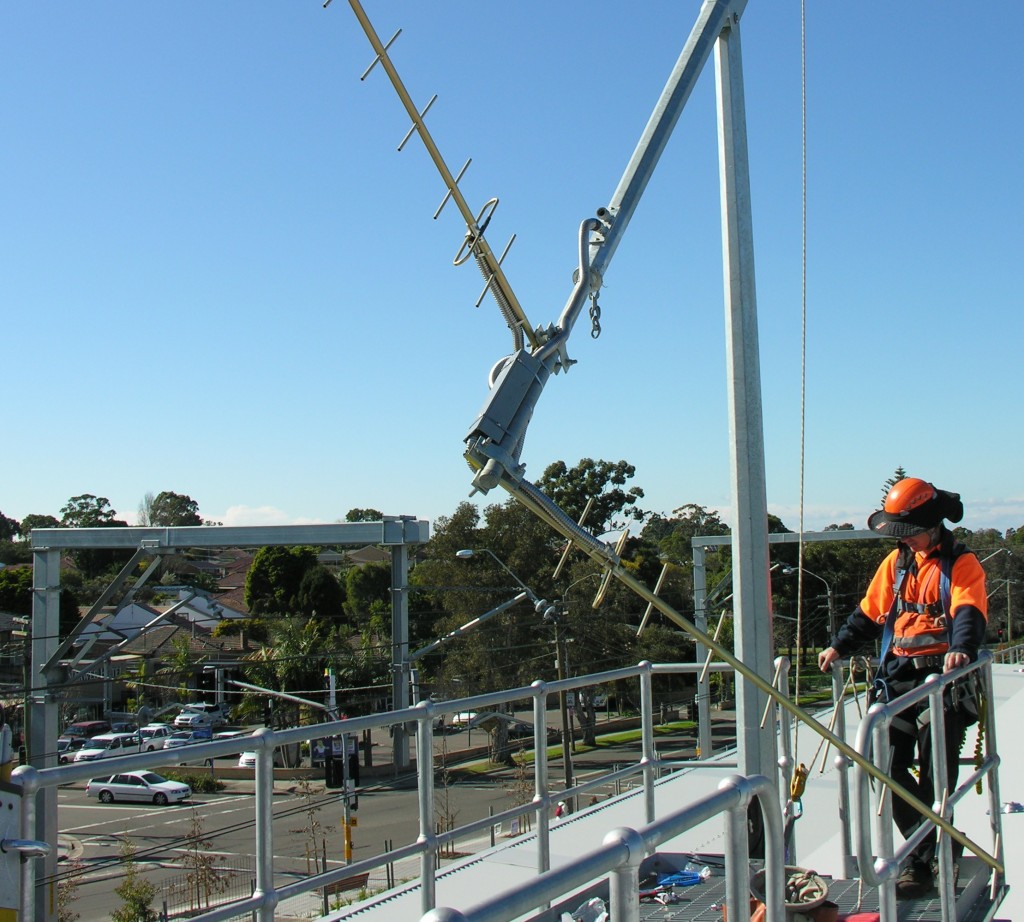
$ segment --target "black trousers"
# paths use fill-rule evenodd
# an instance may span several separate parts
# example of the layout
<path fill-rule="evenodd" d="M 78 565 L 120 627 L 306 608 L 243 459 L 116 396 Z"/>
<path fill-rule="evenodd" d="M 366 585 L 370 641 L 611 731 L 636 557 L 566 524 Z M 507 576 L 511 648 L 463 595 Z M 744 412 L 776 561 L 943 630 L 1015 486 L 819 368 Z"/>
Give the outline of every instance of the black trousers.
<path fill-rule="evenodd" d="M 891 775 L 898 784 L 926 805 L 933 806 L 942 802 L 942 791 L 935 792 L 932 753 L 932 730 L 926 701 L 923 706 L 912 707 L 896 717 L 890 726 L 889 738 L 892 749 Z M 954 790 L 958 782 L 960 753 L 966 733 L 966 724 L 960 712 L 947 709 L 944 713 L 945 733 L 945 754 L 948 788 Z M 906 840 L 922 822 L 922 815 L 899 796 L 892 794 L 892 807 L 895 824 Z M 935 855 L 937 835 L 934 827 L 911 853 L 910 859 L 928 864 Z M 959 858 L 963 846 L 953 841 L 954 860 Z M 917 764 L 917 775 L 910 771 Z"/>

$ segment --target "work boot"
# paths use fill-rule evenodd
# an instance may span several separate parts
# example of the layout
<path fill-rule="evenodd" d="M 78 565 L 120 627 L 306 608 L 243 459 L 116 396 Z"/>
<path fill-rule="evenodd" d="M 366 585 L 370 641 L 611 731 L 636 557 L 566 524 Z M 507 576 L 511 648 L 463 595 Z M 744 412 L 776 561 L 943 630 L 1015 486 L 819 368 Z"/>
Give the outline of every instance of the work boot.
<path fill-rule="evenodd" d="M 922 897 L 931 892 L 934 886 L 934 880 L 932 870 L 929 864 L 911 859 L 901 872 L 896 881 L 895 887 L 897 900 L 914 899 Z"/>
<path fill-rule="evenodd" d="M 959 864 L 954 860 L 952 864 L 952 878 L 954 892 L 958 884 L 959 874 Z M 939 873 L 938 862 L 938 858 L 933 858 L 930 863 L 931 872 L 936 882 L 938 881 Z"/>

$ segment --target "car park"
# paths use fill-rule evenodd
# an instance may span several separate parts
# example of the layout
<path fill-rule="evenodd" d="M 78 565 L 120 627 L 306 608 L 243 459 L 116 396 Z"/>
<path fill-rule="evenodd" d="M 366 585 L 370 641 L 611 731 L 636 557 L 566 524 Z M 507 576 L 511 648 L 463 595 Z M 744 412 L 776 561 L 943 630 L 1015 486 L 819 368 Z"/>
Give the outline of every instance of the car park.
<path fill-rule="evenodd" d="M 192 793 L 189 785 L 179 782 L 171 781 L 156 773 L 148 771 L 122 773 L 90 780 L 86 788 L 87 796 L 96 797 L 103 803 L 136 801 L 164 805 L 178 802 L 188 799 Z"/>
<path fill-rule="evenodd" d="M 173 732 L 172 728 L 165 724 L 151 724 L 141 728 L 139 732 L 143 741 L 142 747 L 144 751 L 152 751 L 163 748 L 166 740 Z"/>
<path fill-rule="evenodd" d="M 89 740 L 86 745 L 75 754 L 73 762 L 90 761 L 141 752 L 141 740 L 137 733 L 110 733 L 96 736 Z"/>

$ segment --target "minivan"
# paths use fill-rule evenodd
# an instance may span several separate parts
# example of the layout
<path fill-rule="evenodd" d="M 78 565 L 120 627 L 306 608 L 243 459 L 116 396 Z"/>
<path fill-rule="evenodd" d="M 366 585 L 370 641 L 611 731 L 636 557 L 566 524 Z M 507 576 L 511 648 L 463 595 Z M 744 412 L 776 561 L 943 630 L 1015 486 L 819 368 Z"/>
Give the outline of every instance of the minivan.
<path fill-rule="evenodd" d="M 109 722 L 105 720 L 92 720 L 88 721 L 81 721 L 73 723 L 66 727 L 61 736 L 68 739 L 89 739 L 98 735 L 111 732 L 111 726 Z"/>
<path fill-rule="evenodd" d="M 141 738 L 137 732 L 132 734 L 124 733 L 101 734 L 94 737 L 80 750 L 74 756 L 74 762 L 89 761 L 141 752 Z"/>

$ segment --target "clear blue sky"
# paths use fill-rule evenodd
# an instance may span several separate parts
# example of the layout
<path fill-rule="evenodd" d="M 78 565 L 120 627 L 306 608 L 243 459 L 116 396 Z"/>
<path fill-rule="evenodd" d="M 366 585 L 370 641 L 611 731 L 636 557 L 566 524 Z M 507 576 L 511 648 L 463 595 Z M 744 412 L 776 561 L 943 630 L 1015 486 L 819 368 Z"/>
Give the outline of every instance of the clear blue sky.
<path fill-rule="evenodd" d="M 101 494 L 130 522 L 147 490 L 190 494 L 205 516 L 234 524 L 338 521 L 353 506 L 432 519 L 452 512 L 470 489 L 461 441 L 485 398 L 487 372 L 512 342 L 492 302 L 472 308 L 483 283 L 474 266 L 452 267 L 464 230 L 453 207 L 431 220 L 445 190 L 416 138 L 397 154 L 408 121 L 381 69 L 359 81 L 373 54 L 345 0 L 278 3 L 6 3 L 1 13 L 0 256 L 7 392 L 0 470 L 0 512 L 54 514 L 77 493 Z M 967 527 L 1024 527 L 1019 369 L 1022 338 L 1021 256 L 1024 4 L 1010 3 L 984 18 L 961 1 L 810 3 L 808 7 L 808 281 L 805 528 L 864 521 L 897 465 L 964 495 Z M 427 120 L 453 171 L 474 158 L 462 188 L 471 204 L 502 200 L 487 234 L 496 252 L 518 234 L 504 268 L 533 325 L 555 321 L 570 292 L 578 225 L 611 195 L 700 7 L 694 2 L 457 4 L 367 0 L 367 10 L 383 38 L 404 29 L 391 54 L 419 105 L 440 94 Z M 578 366 L 548 383 L 522 456 L 533 479 L 553 460 L 628 459 L 654 512 L 696 502 L 729 516 L 730 489 L 713 69 L 704 74 L 605 278 L 599 340 L 581 323 L 569 345 Z M 751 166 L 769 508 L 796 529 L 800 497 L 801 189 L 800 5 L 796 0 L 751 0 L 741 23 Z"/>

